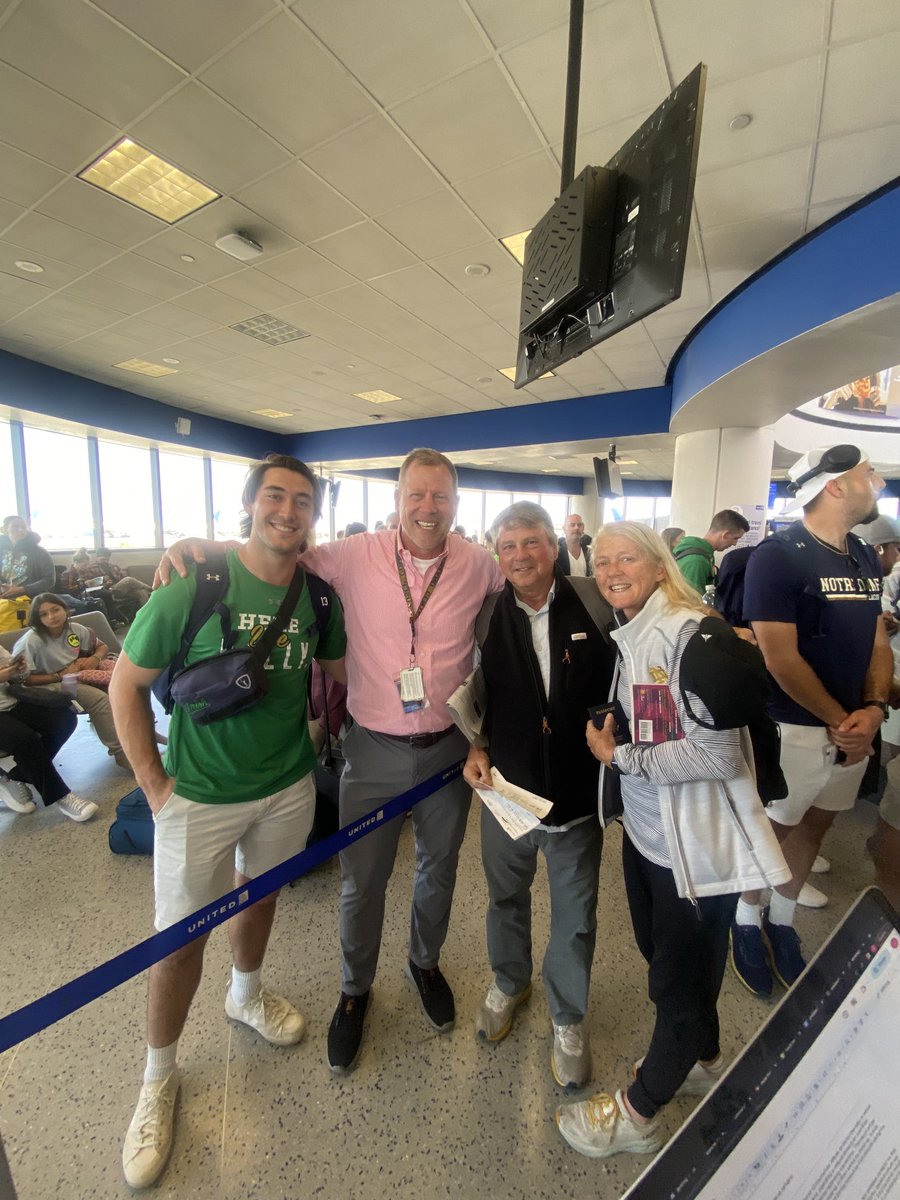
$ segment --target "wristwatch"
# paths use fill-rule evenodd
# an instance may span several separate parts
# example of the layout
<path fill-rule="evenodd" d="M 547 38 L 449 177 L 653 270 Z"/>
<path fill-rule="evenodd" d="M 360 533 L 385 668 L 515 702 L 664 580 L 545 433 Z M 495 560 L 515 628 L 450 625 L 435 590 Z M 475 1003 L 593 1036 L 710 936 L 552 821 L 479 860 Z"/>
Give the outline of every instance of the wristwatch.
<path fill-rule="evenodd" d="M 886 701 L 875 699 L 864 699 L 862 707 L 876 707 L 880 709 L 882 713 L 882 721 L 887 721 L 890 714 L 889 706 Z"/>

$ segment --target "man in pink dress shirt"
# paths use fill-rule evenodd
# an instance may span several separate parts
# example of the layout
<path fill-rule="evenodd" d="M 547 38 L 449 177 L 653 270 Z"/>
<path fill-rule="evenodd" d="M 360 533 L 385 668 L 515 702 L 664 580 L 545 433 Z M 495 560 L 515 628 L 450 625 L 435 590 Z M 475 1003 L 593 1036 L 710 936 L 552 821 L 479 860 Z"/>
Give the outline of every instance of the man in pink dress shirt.
<path fill-rule="evenodd" d="M 465 757 L 469 747 L 446 709 L 446 700 L 472 670 L 475 619 L 487 594 L 500 589 L 504 581 L 496 561 L 481 548 L 449 534 L 457 508 L 457 473 L 448 459 L 432 449 L 412 450 L 401 467 L 396 497 L 400 530 L 385 530 L 325 544 L 307 552 L 301 561 L 335 588 L 344 604 L 347 633 L 348 708 L 356 722 L 343 742 L 347 765 L 340 786 L 340 819 L 343 826 Z M 415 986 L 424 1015 L 442 1033 L 452 1028 L 456 1017 L 453 996 L 438 964 L 448 925 L 459 851 L 465 831 L 471 791 L 459 777 L 412 808 L 416 853 L 407 974 Z M 340 929 L 343 964 L 341 994 L 328 1034 L 328 1063 L 334 1074 L 347 1074 L 356 1064 L 380 948 L 387 884 L 392 872 L 403 820 L 398 816 L 340 854 L 342 878 Z"/>

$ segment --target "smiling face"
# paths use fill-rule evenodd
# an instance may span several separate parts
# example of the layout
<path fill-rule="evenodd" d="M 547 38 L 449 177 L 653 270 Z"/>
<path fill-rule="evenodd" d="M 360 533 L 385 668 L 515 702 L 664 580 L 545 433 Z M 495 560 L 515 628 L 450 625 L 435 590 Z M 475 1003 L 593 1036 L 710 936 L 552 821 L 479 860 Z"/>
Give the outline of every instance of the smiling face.
<path fill-rule="evenodd" d="M 457 498 L 451 475 L 445 467 L 413 463 L 408 467 L 395 493 L 403 545 L 417 558 L 433 558 L 442 552 L 456 514 Z"/>
<path fill-rule="evenodd" d="M 500 567 L 505 577 L 512 585 L 518 597 L 534 608 L 540 608 L 546 599 L 553 581 L 555 564 L 559 553 L 559 546 L 555 539 L 551 539 L 543 526 L 501 526 L 496 543 Z"/>
<path fill-rule="evenodd" d="M 42 626 L 51 636 L 56 637 L 61 633 L 65 626 L 69 615 L 67 610 L 62 606 L 54 602 L 43 602 L 38 611 L 38 618 Z"/>
<path fill-rule="evenodd" d="M 608 535 L 601 538 L 596 545 L 594 563 L 596 580 L 601 593 L 611 606 L 625 615 L 629 620 L 639 613 L 665 576 L 665 569 L 655 562 L 629 538 L 619 535 Z"/>
<path fill-rule="evenodd" d="M 315 502 L 313 484 L 304 476 L 287 468 L 273 467 L 265 471 L 253 502 L 244 508 L 251 518 L 250 543 L 277 555 L 296 556 L 302 543 L 306 540 L 313 523 Z"/>

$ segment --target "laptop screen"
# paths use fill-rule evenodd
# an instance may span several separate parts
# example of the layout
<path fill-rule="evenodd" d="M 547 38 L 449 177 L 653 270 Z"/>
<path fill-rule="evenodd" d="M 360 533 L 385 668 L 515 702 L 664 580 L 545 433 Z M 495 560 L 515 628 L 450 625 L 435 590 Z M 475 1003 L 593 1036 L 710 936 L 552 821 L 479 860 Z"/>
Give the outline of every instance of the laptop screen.
<path fill-rule="evenodd" d="M 725 1076 L 628 1192 L 627 1200 L 884 1200 L 900 1195 L 900 934 L 898 919 L 879 891 L 864 892 L 806 970 Z"/>

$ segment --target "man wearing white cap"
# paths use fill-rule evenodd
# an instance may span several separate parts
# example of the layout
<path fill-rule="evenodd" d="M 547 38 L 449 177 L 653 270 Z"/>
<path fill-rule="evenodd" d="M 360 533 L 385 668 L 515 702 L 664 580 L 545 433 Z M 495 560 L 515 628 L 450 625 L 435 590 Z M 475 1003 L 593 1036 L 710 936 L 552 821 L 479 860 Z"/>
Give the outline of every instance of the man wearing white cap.
<path fill-rule="evenodd" d="M 881 569 L 874 550 L 851 532 L 855 525 L 877 518 L 877 498 L 884 485 L 864 452 L 854 445 L 812 449 L 791 468 L 792 511 L 802 507 L 802 519 L 761 544 L 748 561 L 743 618 L 750 622 L 772 678 L 773 694 L 768 710 L 781 727 L 783 769 L 789 788 L 788 798 L 772 803 L 767 810 L 793 875 L 790 881 L 774 890 L 768 910 L 761 913 L 759 892 L 745 892 L 739 901 L 731 938 L 731 963 L 739 979 L 756 995 L 770 996 L 774 976 L 788 988 L 806 966 L 793 923 L 796 900 L 837 812 L 852 808 L 876 733 L 885 717 L 892 674 L 892 657 L 881 615 Z"/>

